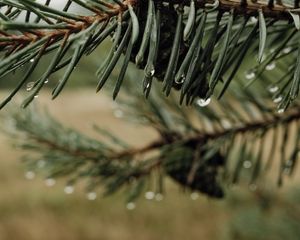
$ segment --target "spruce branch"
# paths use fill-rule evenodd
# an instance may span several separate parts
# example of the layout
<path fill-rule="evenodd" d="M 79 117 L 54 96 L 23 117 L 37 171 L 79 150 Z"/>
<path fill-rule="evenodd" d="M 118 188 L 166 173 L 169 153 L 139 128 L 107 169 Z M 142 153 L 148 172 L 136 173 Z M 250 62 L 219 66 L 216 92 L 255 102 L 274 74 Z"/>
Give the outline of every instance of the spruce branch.
<path fill-rule="evenodd" d="M 257 16 L 257 12 L 261 9 L 266 17 L 270 18 L 279 19 L 290 19 L 288 12 L 288 10 L 296 8 L 289 3 L 285 4 L 286 5 L 280 4 L 275 4 L 271 5 L 265 1 L 250 1 L 228 0 L 218 0 L 218 9 L 223 10 L 221 11 L 227 12 L 234 9 L 235 13 L 246 17 L 249 16 Z M 211 0 L 195 0 L 195 5 L 198 7 L 203 8 L 207 5 L 213 4 L 217 1 Z M 167 2 L 171 2 L 174 4 L 179 4 L 184 3 L 185 5 L 189 5 L 189 1 L 175 0 L 176 1 L 169 0 L 164 1 Z M 154 0 L 159 1 L 160 0 Z"/>
<path fill-rule="evenodd" d="M 212 1 L 194 0 L 190 1 L 182 0 L 175 1 L 159 0 L 140 1 L 136 0 L 124 1 L 86 1 L 78 0 L 68 1 L 62 11 L 54 9 L 49 5 L 51 1 L 47 1 L 43 4 L 32 1 L 5 0 L 1 5 L 0 18 L 0 44 L 2 55 L 2 60 L 0 66 L 0 76 L 4 79 L 7 74 L 11 73 L 25 64 L 30 64 L 31 60 L 37 58 L 37 61 L 8 97 L 1 103 L 0 108 L 4 107 L 29 79 L 42 57 L 56 50 L 56 56 L 46 74 L 34 82 L 32 94 L 25 100 L 23 107 L 27 106 L 45 85 L 41 81 L 49 77 L 55 72 L 65 68 L 65 76 L 58 82 L 53 94 L 53 98 L 57 97 L 65 86 L 73 71 L 83 56 L 92 53 L 108 36 L 113 35 L 113 44 L 110 53 L 105 62 L 97 72 L 98 82 L 97 91 L 105 85 L 122 54 L 126 55 L 113 95 L 116 99 L 124 80 L 129 61 L 135 62 L 138 68 L 144 69 L 144 93 L 148 96 L 153 77 L 165 82 L 164 89 L 167 96 L 172 89 L 181 89 L 181 101 L 191 105 L 198 97 L 207 99 L 216 92 L 221 96 L 226 91 L 232 80 L 242 69 L 242 64 L 247 56 L 253 56 L 253 52 L 258 46 L 258 58 L 260 63 L 253 70 L 258 72 L 256 78 L 249 81 L 248 85 L 265 73 L 266 66 L 272 61 L 282 63 L 284 57 L 295 58 L 295 53 L 298 47 L 294 47 L 299 35 L 296 30 L 299 20 L 297 5 L 288 1 L 283 3 L 221 0 Z M 285 110 L 298 95 L 300 82 L 297 76 L 297 60 L 294 64 L 294 79 L 285 78 L 283 93 L 285 97 L 281 107 Z M 85 15 L 74 14 L 70 9 L 71 4 L 79 6 L 89 12 Z M 250 17 L 259 17 L 259 24 L 249 21 Z M 281 50 L 292 47 L 292 51 L 282 55 Z M 25 22 L 20 22 L 21 15 L 26 13 Z M 275 50 L 272 54 L 268 53 L 270 46 Z M 294 35 L 284 40 L 280 36 Z M 222 81 L 226 82 L 222 88 Z M 183 13 L 182 9 L 188 10 Z M 175 27 L 177 21 L 178 28 Z"/>
<path fill-rule="evenodd" d="M 224 196 L 224 188 L 226 184 L 237 183 L 244 174 L 248 175 L 248 184 L 258 184 L 259 179 L 265 174 L 265 169 L 270 169 L 275 160 L 280 162 L 279 166 L 278 185 L 282 184 L 285 174 L 291 175 L 294 171 L 299 156 L 300 146 L 300 120 L 299 103 L 295 104 L 284 114 L 274 113 L 271 107 L 254 104 L 251 93 L 248 100 L 237 96 L 229 102 L 223 100 L 205 108 L 196 106 L 192 109 L 185 109 L 179 108 L 174 101 L 166 99 L 161 96 L 152 94 L 146 102 L 141 100 L 137 94 L 133 94 L 134 88 L 131 95 L 126 101 L 122 100 L 122 104 L 127 103 L 125 110 L 127 114 L 136 119 L 143 118 L 143 123 L 159 132 L 159 138 L 139 148 L 131 147 L 122 140 L 101 128 L 95 128 L 106 140 L 98 140 L 87 137 L 71 129 L 67 129 L 49 115 L 41 112 L 37 109 L 29 109 L 22 113 L 15 111 L 8 118 L 8 123 L 12 124 L 10 133 L 17 139 L 21 148 L 39 153 L 36 158 L 29 155 L 27 159 L 28 167 L 31 171 L 40 171 L 37 164 L 42 158 L 46 163 L 45 172 L 47 177 L 67 177 L 69 183 L 74 183 L 83 177 L 89 178 L 88 191 L 100 184 L 106 185 L 106 193 L 112 193 L 124 187 L 133 188 L 135 193 L 128 198 L 131 202 L 145 189 L 143 183 L 149 180 L 153 172 L 158 172 L 170 177 L 181 185 L 194 191 L 199 191 L 211 197 L 220 198 Z M 289 139 L 295 139 L 288 150 L 286 144 Z M 274 159 L 275 152 L 279 153 L 279 159 Z M 196 123 L 193 115 L 199 116 Z"/>
<path fill-rule="evenodd" d="M 194 144 L 199 142 L 201 143 L 206 141 L 213 140 L 220 138 L 225 138 L 230 135 L 247 134 L 251 132 L 263 130 L 268 131 L 269 129 L 273 129 L 281 125 L 287 125 L 293 122 L 298 122 L 300 119 L 300 112 L 296 109 L 300 106 L 296 106 L 295 108 L 290 110 L 286 115 L 273 115 L 271 119 L 262 120 L 255 122 L 249 122 L 242 126 L 232 127 L 224 129 L 211 133 L 204 133 L 206 132 L 197 133 L 194 135 L 185 137 L 185 136 L 178 137 L 176 134 L 176 138 L 168 138 L 168 140 L 164 139 L 154 141 L 141 148 L 134 149 L 128 149 L 114 154 L 109 158 L 113 159 L 117 159 L 121 158 L 125 156 L 131 156 L 143 154 L 148 154 L 148 152 L 154 151 L 170 144 Z"/>

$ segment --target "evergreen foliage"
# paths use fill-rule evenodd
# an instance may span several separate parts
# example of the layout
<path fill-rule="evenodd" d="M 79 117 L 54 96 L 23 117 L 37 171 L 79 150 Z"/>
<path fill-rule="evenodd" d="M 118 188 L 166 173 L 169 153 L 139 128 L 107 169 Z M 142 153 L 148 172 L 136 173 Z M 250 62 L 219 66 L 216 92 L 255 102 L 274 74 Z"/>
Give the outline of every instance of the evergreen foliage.
<path fill-rule="evenodd" d="M 129 188 L 128 201 L 132 201 L 150 185 L 146 183 L 155 175 L 158 180 L 155 188 L 158 193 L 163 192 L 163 176 L 169 176 L 182 185 L 213 197 L 220 198 L 224 196 L 224 186 L 238 182 L 242 173 L 248 172 L 250 186 L 254 187 L 279 154 L 278 186 L 282 184 L 284 174 L 293 174 L 299 154 L 300 131 L 299 126 L 300 112 L 298 95 L 300 86 L 299 1 L 272 1 L 265 2 L 247 1 L 228 1 L 178 0 L 174 1 L 148 0 L 107 1 L 97 0 L 69 0 L 62 11 L 51 7 L 51 0 L 42 3 L 32 0 L 3 0 L 0 4 L 0 48 L 1 52 L 0 73 L 1 79 L 25 64 L 29 69 L 10 95 L 2 101 L 0 108 L 4 107 L 25 84 L 30 93 L 21 106 L 27 107 L 39 93 L 54 72 L 64 71 L 64 75 L 57 83 L 52 93 L 53 99 L 59 95 L 82 57 L 91 53 L 108 37 L 112 37 L 112 47 L 96 74 L 98 80 L 97 91 L 103 88 L 120 59 L 124 55 L 119 74 L 114 84 L 113 99 L 117 97 L 122 86 L 128 97 L 119 100 L 129 108 L 130 115 L 155 129 L 159 134 L 159 139 L 142 148 L 132 147 L 98 126 L 94 129 L 108 138 L 108 142 L 91 139 L 73 130 L 67 129 L 48 115 L 36 109 L 12 113 L 15 134 L 22 132 L 27 140 L 21 144 L 22 148 L 38 152 L 38 158 L 28 158 L 28 167 L 36 169 L 38 160 L 43 159 L 46 164 L 45 170 L 48 177 L 69 176 L 69 185 L 83 177 L 89 178 L 88 190 L 94 189 L 99 183 L 105 183 L 107 195 L 125 187 Z M 130 61 L 144 71 L 140 81 L 147 102 L 139 94 L 140 83 L 124 78 Z M 53 51 L 53 56 L 46 71 L 34 82 L 29 80 L 42 58 Z M 79 15 L 69 10 L 73 4 L 87 10 L 87 15 Z M 255 65 L 248 59 L 257 58 Z M 219 100 L 209 104 L 214 96 Z M 178 106 L 183 103 L 189 107 Z"/>
<path fill-rule="evenodd" d="M 240 193 L 230 197 L 228 202 L 229 202 L 228 208 L 230 208 L 230 214 L 233 213 L 233 216 L 229 222 L 229 226 L 228 227 L 223 235 L 225 239 L 229 240 L 236 239 L 244 240 L 249 239 L 283 239 L 283 238 L 292 240 L 298 238 L 299 232 L 299 187 L 294 187 L 286 191 L 287 189 L 284 190 L 284 194 L 278 192 L 270 189 L 270 187 L 265 186 L 265 187 L 257 191 L 250 195 L 244 195 Z"/>
<path fill-rule="evenodd" d="M 224 197 L 224 187 L 241 182 L 247 182 L 251 188 L 256 188 L 259 180 L 263 178 L 269 169 L 276 170 L 277 180 L 278 185 L 282 185 L 285 175 L 293 175 L 299 155 L 299 104 L 289 108 L 283 115 L 272 111 L 273 104 L 271 100 L 267 105 L 261 105 L 249 91 L 246 96 L 233 93 L 239 88 L 233 90 L 230 99 L 214 102 L 204 107 L 201 99 L 192 107 L 179 107 L 175 100 L 176 96 L 166 97 L 154 90 L 146 101 L 137 93 L 134 79 L 123 88 L 127 95 L 119 100 L 126 118 L 135 120 L 139 124 L 149 126 L 158 132 L 159 138 L 143 147 L 139 148 L 130 145 L 125 141 L 113 135 L 102 127 L 94 126 L 94 130 L 100 134 L 102 140 L 92 139 L 74 130 L 65 127 L 54 119 L 47 113 L 35 108 L 30 108 L 25 111 L 14 110 L 8 117 L 8 121 L 11 125 L 10 132 L 20 148 L 38 153 L 35 157 L 31 154 L 25 158 L 29 171 L 41 171 L 40 166 L 41 159 L 44 166 L 42 170 L 48 179 L 68 176 L 67 185 L 72 185 L 81 178 L 88 178 L 87 190 L 92 191 L 100 184 L 105 184 L 107 194 L 125 188 L 129 190 L 128 202 L 132 201 L 144 191 L 154 191 L 160 194 L 164 192 L 164 177 L 169 176 L 181 185 L 193 191 L 199 191 L 212 197 L 219 198 Z"/>

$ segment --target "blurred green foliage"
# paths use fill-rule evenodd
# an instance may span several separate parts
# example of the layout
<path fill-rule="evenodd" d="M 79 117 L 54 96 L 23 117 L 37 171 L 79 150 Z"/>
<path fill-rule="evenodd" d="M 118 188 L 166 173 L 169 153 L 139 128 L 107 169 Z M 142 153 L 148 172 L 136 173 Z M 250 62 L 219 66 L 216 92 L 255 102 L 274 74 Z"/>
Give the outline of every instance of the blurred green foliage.
<path fill-rule="evenodd" d="M 90 86 L 95 87 L 97 83 L 97 79 L 95 74 L 96 70 L 101 64 L 108 52 L 110 47 L 110 41 L 106 40 L 99 48 L 88 57 L 84 57 L 71 76 L 70 81 L 67 82 L 68 87 L 74 88 L 83 87 L 88 87 Z M 7 88 L 11 89 L 16 86 L 22 75 L 24 75 L 28 68 L 31 63 L 29 62 L 19 69 L 12 73 L 0 79 L 0 89 L 4 89 Z M 35 81 L 44 73 L 50 62 L 52 58 L 54 53 L 53 52 L 40 61 L 40 65 L 34 72 L 30 80 L 31 81 Z M 53 88 L 64 73 L 64 69 L 63 69 L 53 74 L 49 80 L 49 82 L 46 86 Z M 25 85 L 23 89 L 27 89 Z"/>
<path fill-rule="evenodd" d="M 298 240 L 300 235 L 300 188 L 295 186 L 288 189 L 288 191 L 281 192 L 276 189 L 271 190 L 267 188 L 263 189 L 259 189 L 251 194 L 250 192 L 240 192 L 236 195 L 232 195 L 228 202 L 228 211 L 232 212 L 232 216 L 229 223 L 225 229 L 225 237 L 221 240 Z"/>

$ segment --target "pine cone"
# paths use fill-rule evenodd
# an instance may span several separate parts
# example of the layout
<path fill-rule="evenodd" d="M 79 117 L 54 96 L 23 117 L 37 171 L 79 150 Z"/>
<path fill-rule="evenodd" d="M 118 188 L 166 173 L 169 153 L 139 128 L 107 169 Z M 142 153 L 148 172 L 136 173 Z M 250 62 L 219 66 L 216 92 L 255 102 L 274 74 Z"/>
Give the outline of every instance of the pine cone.
<path fill-rule="evenodd" d="M 189 188 L 192 190 L 201 192 L 215 198 L 224 198 L 224 192 L 222 187 L 218 180 L 219 176 L 219 172 L 224 165 L 224 157 L 220 153 L 216 153 L 212 158 L 202 163 L 201 160 L 201 156 L 204 156 L 205 152 L 202 150 L 198 160 L 195 158 L 195 154 L 196 150 L 193 148 L 184 147 L 180 148 L 172 149 L 171 152 L 168 152 L 166 160 L 164 163 L 164 168 L 168 175 L 177 182 L 184 186 Z M 198 168 L 193 169 L 194 164 L 198 164 Z M 194 169 L 195 170 L 193 174 L 191 179 L 191 174 Z"/>

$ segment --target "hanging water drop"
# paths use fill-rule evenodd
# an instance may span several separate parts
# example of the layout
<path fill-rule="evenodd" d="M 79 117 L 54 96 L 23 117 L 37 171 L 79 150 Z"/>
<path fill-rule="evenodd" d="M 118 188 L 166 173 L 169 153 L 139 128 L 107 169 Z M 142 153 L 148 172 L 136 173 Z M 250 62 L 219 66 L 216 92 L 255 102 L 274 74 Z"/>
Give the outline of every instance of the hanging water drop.
<path fill-rule="evenodd" d="M 268 91 L 271 93 L 274 93 L 278 91 L 279 89 L 279 87 L 275 85 L 270 85 L 272 86 L 268 87 Z"/>
<path fill-rule="evenodd" d="M 38 94 L 34 96 L 34 98 L 38 98 L 40 96 Z"/>
<path fill-rule="evenodd" d="M 176 78 L 175 81 L 176 84 L 180 84 L 184 83 L 185 79 L 186 79 L 184 73 L 183 76 L 182 74 L 180 78 Z"/>
<path fill-rule="evenodd" d="M 233 126 L 232 125 L 230 121 L 226 119 L 222 119 L 221 122 L 222 127 L 225 129 L 229 129 Z"/>
<path fill-rule="evenodd" d="M 283 98 L 280 94 L 279 96 L 273 99 L 274 104 L 275 103 L 278 103 L 282 101 L 283 99 Z"/>
<path fill-rule="evenodd" d="M 153 200 L 155 196 L 155 193 L 151 191 L 147 191 L 145 194 L 145 198 L 148 200 Z"/>
<path fill-rule="evenodd" d="M 31 91 L 33 88 L 35 84 L 35 82 L 31 82 L 27 83 L 26 87 L 26 91 Z"/>
<path fill-rule="evenodd" d="M 248 160 L 247 160 L 243 162 L 243 167 L 246 169 L 248 169 L 252 167 L 252 162 Z"/>
<path fill-rule="evenodd" d="M 74 187 L 70 185 L 68 185 L 64 188 L 64 192 L 67 194 L 72 194 L 74 191 Z"/>
<path fill-rule="evenodd" d="M 46 85 L 49 81 L 49 79 L 46 79 L 44 82 Z"/>
<path fill-rule="evenodd" d="M 253 16 L 251 16 L 250 19 L 251 23 L 257 23 L 258 21 L 257 17 Z"/>
<path fill-rule="evenodd" d="M 287 53 L 291 52 L 292 48 L 291 47 L 287 47 L 285 48 L 281 51 L 285 54 L 289 54 Z"/>
<path fill-rule="evenodd" d="M 276 64 L 277 63 L 273 62 L 269 64 L 264 68 L 268 71 L 272 71 L 271 70 L 275 69 L 276 65 Z"/>
<path fill-rule="evenodd" d="M 30 62 L 32 63 L 36 60 L 33 58 L 29 60 L 31 61 Z"/>
<path fill-rule="evenodd" d="M 284 174 L 286 175 L 290 175 L 291 171 L 291 168 L 289 167 L 285 167 L 283 171 Z"/>
<path fill-rule="evenodd" d="M 277 112 L 280 114 L 284 113 L 285 109 L 284 108 L 280 108 L 280 110 L 279 108 Z"/>
<path fill-rule="evenodd" d="M 119 109 L 116 109 L 114 112 L 114 116 L 117 118 L 122 118 L 124 115 L 123 111 Z"/>
<path fill-rule="evenodd" d="M 45 181 L 46 186 L 51 187 L 55 185 L 56 181 L 55 179 L 51 178 L 47 178 Z"/>
<path fill-rule="evenodd" d="M 89 192 L 89 194 L 88 192 L 86 196 L 87 198 L 87 199 L 91 201 L 96 200 L 97 196 L 97 193 L 95 192 Z"/>
<path fill-rule="evenodd" d="M 129 210 L 133 210 L 137 207 L 136 206 L 134 202 L 129 202 L 128 204 L 127 202 L 126 208 Z"/>
<path fill-rule="evenodd" d="M 200 99 L 197 100 L 197 105 L 201 106 L 199 107 L 204 107 L 208 105 L 209 105 L 210 101 L 211 103 L 211 98 L 205 99 L 200 98 Z"/>
<path fill-rule="evenodd" d="M 35 178 L 35 173 L 32 171 L 27 171 L 25 174 L 25 178 L 29 180 L 31 180 Z"/>
<path fill-rule="evenodd" d="M 255 76 L 255 72 L 254 71 L 250 71 L 245 74 L 246 79 L 248 79 L 249 80 L 254 78 Z"/>
<path fill-rule="evenodd" d="M 193 192 L 190 194 L 190 198 L 193 200 L 197 200 L 199 198 L 199 194 L 197 192 Z"/>
<path fill-rule="evenodd" d="M 150 72 L 150 76 L 154 76 L 155 73 L 155 69 L 153 68 Z"/>
<path fill-rule="evenodd" d="M 284 170 L 284 174 L 289 175 L 290 175 L 292 170 L 293 170 L 292 167 L 293 169 L 293 164 L 294 164 L 292 160 L 289 160 L 285 165 Z"/>
<path fill-rule="evenodd" d="M 145 69 L 144 67 L 144 72 L 145 76 L 149 78 L 149 77 L 151 78 L 153 77 L 155 73 L 155 69 L 153 64 L 148 64 L 150 65 L 146 65 Z"/>
<path fill-rule="evenodd" d="M 150 84 L 151 86 L 150 81 L 146 81 L 148 82 L 145 84 L 145 89 L 146 89 L 150 88 Z"/>
<path fill-rule="evenodd" d="M 155 200 L 158 201 L 162 201 L 164 197 L 161 193 L 157 193 L 155 196 Z"/>
<path fill-rule="evenodd" d="M 37 167 L 40 168 L 44 168 L 46 164 L 46 161 L 44 160 L 39 160 L 37 163 Z"/>

